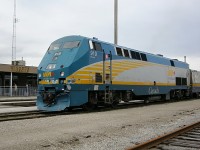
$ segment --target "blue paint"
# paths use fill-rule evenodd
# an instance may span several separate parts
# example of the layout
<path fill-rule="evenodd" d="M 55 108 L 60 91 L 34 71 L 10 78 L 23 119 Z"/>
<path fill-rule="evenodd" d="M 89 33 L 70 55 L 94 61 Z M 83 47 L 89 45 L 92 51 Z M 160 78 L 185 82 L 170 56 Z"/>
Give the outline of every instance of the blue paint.
<path fill-rule="evenodd" d="M 69 76 L 81 68 L 99 62 L 103 62 L 103 53 L 108 54 L 112 53 L 112 59 L 115 60 L 123 59 L 126 60 L 130 60 L 131 58 L 121 56 L 117 56 L 115 50 L 115 46 L 123 48 L 145 54 L 148 62 L 165 65 L 167 66 L 171 66 L 170 59 L 156 55 L 139 51 L 105 42 L 101 41 L 97 39 L 93 39 L 80 36 L 67 36 L 54 41 L 52 44 L 60 44 L 59 49 L 55 50 L 47 51 L 42 60 L 38 68 L 38 77 L 39 81 L 42 80 L 52 80 L 50 81 L 62 80 Z M 38 87 L 39 94 L 37 98 L 37 106 L 39 110 L 52 111 L 60 111 L 70 107 L 76 106 L 80 106 L 88 102 L 88 91 L 94 91 L 94 85 L 72 84 L 68 83 L 72 89 L 67 89 L 67 85 L 61 83 L 59 84 L 39 84 Z M 104 91 L 107 85 L 112 90 L 118 91 L 119 90 L 127 90 L 132 91 L 135 95 L 139 96 L 146 95 L 167 94 L 173 89 L 187 89 L 187 86 L 159 86 L 127 85 L 120 85 L 100 84 L 98 90 Z M 49 92 L 48 90 L 54 94 L 58 95 L 55 100 L 56 103 L 48 106 L 43 101 L 42 93 L 45 91 Z M 89 44 L 89 40 L 101 43 L 102 51 L 91 50 Z M 70 42 L 73 41 L 80 41 L 79 46 L 74 48 L 63 48 L 64 42 Z M 173 60 L 175 67 L 189 69 L 189 64 L 179 61 Z M 47 69 L 48 64 L 56 64 L 55 68 Z M 64 72 L 64 76 L 61 76 L 61 72 Z M 43 76 L 43 73 L 47 73 L 47 76 Z M 54 73 L 49 75 L 48 76 L 48 72 Z M 109 58 L 105 59 L 109 61 Z"/>
<path fill-rule="evenodd" d="M 69 107 L 70 105 L 70 98 L 68 94 L 61 96 L 56 99 L 55 104 L 49 105 L 47 105 L 47 104 L 43 102 L 43 98 L 39 95 L 37 97 L 37 103 L 36 101 L 37 108 L 38 110 L 49 111 L 62 111 Z"/>

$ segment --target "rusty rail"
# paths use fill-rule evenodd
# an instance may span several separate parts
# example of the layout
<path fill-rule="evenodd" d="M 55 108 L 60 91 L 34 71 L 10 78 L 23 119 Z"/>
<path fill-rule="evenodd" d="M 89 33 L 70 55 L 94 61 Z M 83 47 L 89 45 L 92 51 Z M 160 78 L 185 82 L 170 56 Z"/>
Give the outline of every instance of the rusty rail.
<path fill-rule="evenodd" d="M 182 128 L 169 133 L 162 136 L 157 137 L 148 141 L 144 143 L 142 143 L 131 148 L 126 149 L 128 150 L 144 150 L 152 148 L 158 145 L 163 142 L 175 137 L 179 135 L 189 131 L 192 130 L 192 129 L 197 127 L 200 126 L 200 122 L 199 122 L 186 126 L 185 126 Z"/>

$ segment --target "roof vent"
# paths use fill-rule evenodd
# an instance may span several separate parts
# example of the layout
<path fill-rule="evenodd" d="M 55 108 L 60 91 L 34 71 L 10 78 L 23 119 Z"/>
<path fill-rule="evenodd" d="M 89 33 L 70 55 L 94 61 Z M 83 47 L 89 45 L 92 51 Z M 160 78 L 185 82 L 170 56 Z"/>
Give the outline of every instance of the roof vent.
<path fill-rule="evenodd" d="M 161 54 L 157 54 L 158 56 L 163 57 L 163 55 Z"/>
<path fill-rule="evenodd" d="M 179 60 L 177 59 L 171 59 L 177 61 Z"/>

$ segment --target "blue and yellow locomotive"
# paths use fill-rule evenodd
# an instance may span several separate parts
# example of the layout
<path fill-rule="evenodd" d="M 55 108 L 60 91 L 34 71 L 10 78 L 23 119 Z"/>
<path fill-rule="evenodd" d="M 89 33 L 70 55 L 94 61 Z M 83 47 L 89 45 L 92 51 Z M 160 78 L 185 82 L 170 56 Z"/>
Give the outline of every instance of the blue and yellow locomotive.
<path fill-rule="evenodd" d="M 79 36 L 67 36 L 54 41 L 50 46 L 42 60 L 38 68 L 38 87 L 37 106 L 39 110 L 52 111 L 60 111 L 67 110 L 74 107 L 92 108 L 98 105 L 115 105 L 122 101 L 128 101 L 136 99 L 143 99 L 147 102 L 156 99 L 163 99 L 168 100 L 174 98 L 181 98 L 189 96 L 191 93 L 191 72 L 187 63 L 166 58 L 160 55 L 156 55 L 124 47 L 101 41 L 96 38 L 90 38 Z M 199 86 L 200 82 L 195 85 Z"/>

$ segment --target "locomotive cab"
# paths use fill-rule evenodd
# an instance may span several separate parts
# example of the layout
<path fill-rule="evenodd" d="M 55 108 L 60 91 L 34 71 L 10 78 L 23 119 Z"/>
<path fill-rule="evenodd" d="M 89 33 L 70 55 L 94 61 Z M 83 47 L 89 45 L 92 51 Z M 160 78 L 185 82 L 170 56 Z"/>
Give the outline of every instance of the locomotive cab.
<path fill-rule="evenodd" d="M 37 105 L 38 109 L 43 110 L 49 110 L 49 107 L 51 107 L 51 111 L 58 111 L 63 110 L 68 106 L 70 105 L 69 95 L 71 88 L 70 84 L 74 84 L 75 80 L 74 78 L 66 79 L 69 76 L 76 70 L 89 62 L 87 60 L 88 51 L 88 47 L 84 44 L 85 42 L 89 43 L 87 41 L 80 37 L 75 36 L 71 36 L 66 38 L 62 38 L 53 42 L 49 47 L 38 68 L 38 88 Z M 82 60 L 83 63 L 78 63 L 77 64 L 78 60 Z M 59 105 L 57 104 L 60 103 Z"/>

